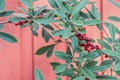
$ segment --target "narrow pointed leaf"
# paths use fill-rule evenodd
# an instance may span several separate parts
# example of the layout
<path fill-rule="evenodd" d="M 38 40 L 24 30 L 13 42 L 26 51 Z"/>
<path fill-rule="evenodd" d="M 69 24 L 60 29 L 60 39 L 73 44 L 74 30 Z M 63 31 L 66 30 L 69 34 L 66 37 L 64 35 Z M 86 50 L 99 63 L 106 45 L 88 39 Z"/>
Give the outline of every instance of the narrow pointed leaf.
<path fill-rule="evenodd" d="M 71 35 L 71 28 L 69 27 L 66 29 L 65 29 L 62 35 L 63 38 L 66 39 L 70 37 Z"/>
<path fill-rule="evenodd" d="M 22 4 L 26 6 L 28 8 L 33 8 L 31 1 L 32 0 L 20 0 Z"/>
<path fill-rule="evenodd" d="M 111 46 L 107 43 L 105 41 L 99 40 L 98 39 L 98 43 L 103 47 L 106 49 L 108 49 L 112 50 Z"/>
<path fill-rule="evenodd" d="M 99 80 L 118 80 L 116 77 L 107 75 L 99 75 L 101 76 L 97 76 L 95 77 Z"/>
<path fill-rule="evenodd" d="M 40 48 L 36 51 L 36 55 L 41 55 L 48 51 L 50 48 L 50 47 L 54 45 L 54 44 L 46 46 Z"/>
<path fill-rule="evenodd" d="M 18 42 L 16 38 L 13 36 L 7 33 L 1 32 L 0 33 L 0 38 L 1 38 L 8 42 L 14 43 Z"/>
<path fill-rule="evenodd" d="M 36 80 L 44 80 L 44 78 L 42 73 L 38 68 L 35 70 L 35 74 Z"/>
<path fill-rule="evenodd" d="M 109 19 L 109 20 L 117 22 L 120 22 L 120 18 L 116 16 L 111 16 L 107 18 Z"/>
<path fill-rule="evenodd" d="M 8 16 L 14 13 L 14 11 L 5 11 L 1 13 L 0 12 L 0 17 L 3 17 Z"/>
<path fill-rule="evenodd" d="M 57 58 L 67 61 L 71 62 L 71 58 L 70 55 L 67 54 L 59 51 L 57 51 L 54 53 Z"/>
<path fill-rule="evenodd" d="M 76 15 L 76 13 L 80 12 L 85 6 L 88 2 L 90 0 L 82 0 L 81 2 L 74 7 L 72 12 L 72 16 Z"/>
<path fill-rule="evenodd" d="M 113 43 L 115 41 L 115 37 L 116 29 L 114 25 L 112 24 L 110 24 L 109 31 L 112 38 Z"/>
<path fill-rule="evenodd" d="M 81 70 L 84 75 L 91 80 L 96 80 L 95 75 L 92 71 L 84 67 L 81 69 Z"/>
<path fill-rule="evenodd" d="M 0 30 L 2 30 L 4 26 L 3 24 L 0 24 Z"/>
<path fill-rule="evenodd" d="M 5 1 L 4 0 L 0 0 L 0 12 L 4 12 L 5 6 Z"/>
<path fill-rule="evenodd" d="M 56 66 L 55 71 L 55 73 L 59 73 L 64 71 L 67 67 L 69 64 L 69 63 L 65 64 L 64 64 Z"/>
<path fill-rule="evenodd" d="M 48 0 L 49 4 L 54 8 L 58 6 L 57 5 L 55 1 L 56 0 Z"/>
<path fill-rule="evenodd" d="M 73 52 L 74 53 L 78 45 L 78 41 L 77 37 L 72 37 L 71 42 L 71 44 Z"/>
<path fill-rule="evenodd" d="M 50 56 L 54 53 L 53 52 L 55 45 L 54 45 L 52 46 L 51 46 L 47 52 L 47 55 L 46 53 L 47 58 L 52 57 Z"/>
<path fill-rule="evenodd" d="M 50 35 L 43 27 L 42 30 L 42 36 L 43 38 L 47 43 L 50 39 Z"/>
<path fill-rule="evenodd" d="M 62 16 L 65 17 L 66 17 L 65 12 L 65 8 L 61 0 L 55 0 L 55 1 L 57 5 L 61 11 Z"/>
<path fill-rule="evenodd" d="M 49 25 L 47 24 L 54 22 L 59 22 L 59 20 L 49 19 L 44 19 L 38 18 L 40 19 L 35 19 L 34 21 L 39 24 Z"/>
<path fill-rule="evenodd" d="M 120 8 L 120 3 L 119 5 L 116 1 L 115 3 L 115 0 L 109 0 L 112 4 L 119 8 Z"/>
<path fill-rule="evenodd" d="M 116 63 L 118 64 L 115 64 L 114 69 L 116 71 L 120 71 L 120 63 Z"/>
<path fill-rule="evenodd" d="M 120 57 L 120 53 L 115 51 L 109 50 L 102 50 L 103 53 L 109 56 L 115 57 L 119 58 Z"/>

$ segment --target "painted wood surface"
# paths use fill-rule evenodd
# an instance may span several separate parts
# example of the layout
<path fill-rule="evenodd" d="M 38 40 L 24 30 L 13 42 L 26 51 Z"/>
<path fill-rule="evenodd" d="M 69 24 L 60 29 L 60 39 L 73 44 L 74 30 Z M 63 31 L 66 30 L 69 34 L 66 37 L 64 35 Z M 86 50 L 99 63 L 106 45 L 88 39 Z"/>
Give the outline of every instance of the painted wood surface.
<path fill-rule="evenodd" d="M 11 44 L 0 39 L 0 80 L 34 80 L 34 72 L 35 68 L 39 67 L 45 76 L 45 80 L 55 80 L 55 75 L 53 71 L 51 66 L 49 64 L 50 61 L 61 61 L 55 58 L 55 56 L 50 57 L 52 58 L 47 59 L 45 56 L 46 55 L 38 56 L 37 56 L 34 54 L 36 50 L 40 47 L 41 47 L 45 45 L 51 44 L 53 43 L 52 40 L 48 43 L 46 44 L 43 40 L 41 36 L 41 27 L 39 31 L 39 36 L 37 37 L 33 37 L 29 28 L 21 29 L 17 26 L 12 25 L 8 23 L 3 31 L 13 34 L 19 41 L 17 44 Z M 102 16 L 101 19 L 109 21 L 105 18 L 108 17 L 110 15 L 119 15 L 120 13 L 120 12 L 117 7 L 116 9 L 110 2 L 109 4 L 108 0 L 92 0 L 98 3 L 96 5 Z M 95 27 L 90 27 L 88 28 L 87 29 L 87 35 L 92 38 L 95 39 L 101 39 L 104 34 L 101 32 Z M 16 10 L 16 6 L 22 6 L 19 1 L 20 0 L 6 0 L 7 4 L 7 9 L 15 10 L 18 12 L 20 12 Z M 44 5 L 48 5 L 48 4 L 47 0 L 37 0 L 39 1 L 33 4 L 36 5 L 40 5 L 40 6 Z M 65 51 L 66 47 L 66 45 L 65 44 L 61 44 L 56 47 L 56 50 L 61 50 Z M 104 59 L 104 57 L 101 57 L 97 59 L 101 60 L 100 61 Z M 108 71 L 104 74 L 113 74 Z M 120 25 L 119 23 L 115 23 L 116 25 Z M 67 80 L 66 76 L 65 78 L 64 76 L 64 80 Z M 6 19 L 0 19 L 0 21 L 4 20 Z M 120 2 L 119 0 L 115 0 L 119 2 Z M 49 5 L 48 7 L 50 7 Z"/>

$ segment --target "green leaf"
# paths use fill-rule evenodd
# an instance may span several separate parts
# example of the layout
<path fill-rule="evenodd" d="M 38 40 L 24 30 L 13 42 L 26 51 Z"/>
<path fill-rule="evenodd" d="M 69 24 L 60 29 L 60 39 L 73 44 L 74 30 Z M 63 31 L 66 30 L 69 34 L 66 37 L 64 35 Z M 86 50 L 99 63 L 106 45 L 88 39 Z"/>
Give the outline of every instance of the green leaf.
<path fill-rule="evenodd" d="M 43 6 L 41 7 L 36 7 L 39 9 L 35 12 L 35 16 L 37 16 L 43 11 L 47 8 L 47 6 Z"/>
<path fill-rule="evenodd" d="M 112 50 L 111 46 L 107 43 L 105 41 L 99 40 L 98 39 L 98 43 L 103 47 L 106 49 Z"/>
<path fill-rule="evenodd" d="M 94 72 L 98 72 L 103 71 L 111 67 L 113 62 L 113 60 L 107 60 L 103 61 L 99 66 L 96 66 L 98 62 L 92 61 L 88 62 L 85 66 L 87 68 L 93 71 Z"/>
<path fill-rule="evenodd" d="M 66 54 L 70 55 L 71 57 L 72 55 L 69 45 L 68 48 L 66 50 Z"/>
<path fill-rule="evenodd" d="M 71 56 L 63 52 L 57 51 L 54 53 L 57 58 L 67 61 L 71 62 L 72 60 L 71 61 Z"/>
<path fill-rule="evenodd" d="M 115 37 L 116 29 L 114 25 L 112 23 L 109 28 L 110 35 L 111 35 L 113 43 L 115 41 Z"/>
<path fill-rule="evenodd" d="M 38 68 L 35 70 L 35 74 L 36 80 L 44 80 L 44 78 L 40 70 Z"/>
<path fill-rule="evenodd" d="M 5 6 L 5 1 L 4 0 L 0 0 L 0 13 L 3 12 L 4 12 Z"/>
<path fill-rule="evenodd" d="M 32 2 L 38 1 L 36 0 L 29 0 Z"/>
<path fill-rule="evenodd" d="M 48 0 L 49 4 L 54 8 L 58 6 L 57 5 L 55 1 L 56 0 Z"/>
<path fill-rule="evenodd" d="M 90 0 L 83 0 L 75 6 L 74 7 L 72 10 L 74 10 L 72 12 L 72 16 L 76 15 L 76 13 L 79 13 L 85 6 L 88 2 Z"/>
<path fill-rule="evenodd" d="M 32 29 L 31 28 L 32 33 L 34 36 L 38 36 L 38 34 L 36 30 Z"/>
<path fill-rule="evenodd" d="M 55 0 L 55 1 L 57 5 L 61 11 L 61 15 L 64 17 L 66 17 L 65 12 L 66 12 L 65 9 L 64 5 L 63 5 L 61 0 Z"/>
<path fill-rule="evenodd" d="M 94 4 L 92 4 L 92 13 L 96 19 L 100 19 L 100 15 L 97 8 L 96 8 Z"/>
<path fill-rule="evenodd" d="M 107 43 L 112 43 L 112 39 L 110 38 L 108 38 L 104 37 L 105 41 L 109 42 Z"/>
<path fill-rule="evenodd" d="M 82 11 L 80 11 L 79 16 L 83 18 L 84 19 L 89 19 L 90 18 L 88 14 Z M 76 17 L 77 17 L 77 16 L 76 15 Z"/>
<path fill-rule="evenodd" d="M 62 80 L 58 75 L 56 79 L 57 80 Z"/>
<path fill-rule="evenodd" d="M 91 25 L 100 24 L 101 22 L 101 20 L 93 19 L 94 20 L 89 20 L 84 22 L 85 25 Z"/>
<path fill-rule="evenodd" d="M 71 43 L 71 44 L 73 52 L 74 53 L 78 45 L 78 38 L 74 36 L 73 38 L 72 36 Z"/>
<path fill-rule="evenodd" d="M 120 43 L 116 43 L 115 45 L 114 43 L 115 50 L 119 52 L 120 52 Z"/>
<path fill-rule="evenodd" d="M 46 46 L 40 48 L 36 51 L 36 55 L 41 55 L 48 51 L 49 50 L 51 46 L 56 45 L 54 44 Z"/>
<path fill-rule="evenodd" d="M 97 76 L 95 77 L 99 80 L 118 80 L 116 77 L 107 75 L 99 75 L 101 76 Z"/>
<path fill-rule="evenodd" d="M 119 8 L 120 8 L 120 3 L 119 5 L 116 1 L 115 3 L 115 0 L 109 0 L 112 4 Z"/>
<path fill-rule="evenodd" d="M 60 65 L 60 63 L 56 62 L 52 62 L 49 64 L 53 67 L 53 71 L 54 70 L 56 66 Z"/>
<path fill-rule="evenodd" d="M 83 77 L 76 77 L 76 78 L 72 80 L 85 80 L 85 78 Z"/>
<path fill-rule="evenodd" d="M 100 25 L 102 24 L 96 24 L 97 28 L 101 31 L 103 30 L 102 26 Z"/>
<path fill-rule="evenodd" d="M 116 71 L 120 71 L 120 63 L 116 63 L 118 64 L 115 64 L 114 69 Z"/>
<path fill-rule="evenodd" d="M 78 26 L 89 26 L 99 24 L 101 23 L 101 20 L 93 19 L 91 20 L 84 21 L 80 20 L 72 20 L 72 23 Z"/>
<path fill-rule="evenodd" d="M 82 30 L 84 29 L 76 31 L 81 34 L 85 34 L 86 32 L 86 30 Z"/>
<path fill-rule="evenodd" d="M 103 53 L 109 56 L 115 57 L 119 58 L 120 57 L 120 53 L 116 52 L 117 51 L 107 50 L 102 50 Z"/>
<path fill-rule="evenodd" d="M 50 30 L 54 30 L 54 29 L 51 25 L 47 24 L 49 25 L 44 25 L 42 26 Z"/>
<path fill-rule="evenodd" d="M 33 23 L 33 29 L 38 30 L 39 29 L 39 25 L 37 23 Z"/>
<path fill-rule="evenodd" d="M 64 30 L 60 29 L 62 30 L 57 30 L 52 32 L 52 35 L 55 36 L 59 36 L 63 34 L 64 32 Z"/>
<path fill-rule="evenodd" d="M 116 16 L 111 16 L 107 18 L 109 19 L 109 20 L 117 22 L 120 22 L 120 18 Z"/>
<path fill-rule="evenodd" d="M 45 41 L 48 42 L 50 38 L 50 34 L 43 28 L 42 29 L 42 36 Z"/>
<path fill-rule="evenodd" d="M 47 24 L 54 22 L 59 22 L 59 20 L 49 19 L 50 18 L 46 19 L 48 18 L 43 19 L 39 18 L 40 19 L 34 19 L 34 23 L 35 22 L 39 24 L 49 25 Z"/>
<path fill-rule="evenodd" d="M 52 54 L 55 46 L 54 44 L 53 46 L 51 46 L 47 52 L 46 57 L 47 55 L 47 58 L 51 57 Z"/>
<path fill-rule="evenodd" d="M 81 70 L 84 75 L 91 80 L 96 80 L 95 75 L 91 70 L 84 67 L 83 66 Z"/>
<path fill-rule="evenodd" d="M 16 38 L 13 36 L 7 33 L 1 32 L 0 33 L 0 38 L 1 38 L 8 42 L 14 43 L 18 42 Z"/>
<path fill-rule="evenodd" d="M 3 24 L 0 24 L 0 30 L 2 30 L 4 26 Z"/>
<path fill-rule="evenodd" d="M 62 38 L 65 39 L 69 38 L 71 35 L 71 27 L 67 27 L 69 28 L 65 29 L 62 35 Z"/>
<path fill-rule="evenodd" d="M 79 26 L 83 26 L 84 25 L 84 21 L 78 20 L 72 20 L 71 22 L 75 25 Z"/>
<path fill-rule="evenodd" d="M 9 21 L 13 22 L 17 22 L 25 20 L 27 20 L 27 18 L 21 18 L 17 17 L 16 17 L 9 18 Z"/>
<path fill-rule="evenodd" d="M 100 65 L 100 66 L 104 66 L 107 65 L 105 66 L 109 65 L 108 66 L 111 65 L 112 65 L 113 61 L 114 60 L 107 60 L 103 61 Z"/>
<path fill-rule="evenodd" d="M 59 73 L 64 71 L 67 67 L 69 64 L 69 63 L 65 64 L 64 64 L 56 66 L 55 71 L 55 73 Z"/>
<path fill-rule="evenodd" d="M 93 59 L 94 59 L 100 56 L 102 53 L 100 50 L 96 50 L 94 51 L 93 51 L 85 55 L 84 58 Z"/>
<path fill-rule="evenodd" d="M 96 65 L 97 65 L 98 62 L 96 61 L 92 61 L 88 62 L 86 65 L 85 63 L 85 67 L 88 67 L 86 68 L 91 67 L 92 67 Z"/>
<path fill-rule="evenodd" d="M 31 1 L 32 0 L 20 0 L 22 4 L 26 6 L 28 8 L 33 8 Z"/>
<path fill-rule="evenodd" d="M 0 12 L 0 17 L 3 17 L 8 16 L 14 13 L 14 11 L 5 11 L 1 13 Z"/>
<path fill-rule="evenodd" d="M 120 76 L 120 71 L 115 71 L 115 73 L 118 75 L 116 76 Z"/>
<path fill-rule="evenodd" d="M 66 69 L 61 73 L 61 77 L 62 76 L 74 77 L 74 70 L 72 69 Z"/>

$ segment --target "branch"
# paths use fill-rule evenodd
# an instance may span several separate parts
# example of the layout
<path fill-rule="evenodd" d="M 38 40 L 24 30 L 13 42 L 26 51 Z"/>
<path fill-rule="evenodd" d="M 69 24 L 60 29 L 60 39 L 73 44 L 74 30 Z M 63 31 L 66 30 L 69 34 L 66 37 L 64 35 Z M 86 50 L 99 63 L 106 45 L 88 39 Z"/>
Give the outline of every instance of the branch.
<path fill-rule="evenodd" d="M 0 22 L 0 24 L 4 24 L 11 23 L 11 21 L 2 21 L 4 22 Z"/>

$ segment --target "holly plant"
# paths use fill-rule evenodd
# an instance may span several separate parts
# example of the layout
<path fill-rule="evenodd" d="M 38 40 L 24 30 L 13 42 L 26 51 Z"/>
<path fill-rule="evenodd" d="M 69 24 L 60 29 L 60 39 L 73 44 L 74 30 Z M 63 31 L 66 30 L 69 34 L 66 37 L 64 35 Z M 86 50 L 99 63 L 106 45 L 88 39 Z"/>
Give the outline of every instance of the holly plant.
<path fill-rule="evenodd" d="M 53 43 L 49 44 L 50 45 L 43 46 L 37 50 L 35 54 L 37 55 L 41 55 L 45 54 L 47 58 L 49 58 L 53 55 L 57 56 L 55 57 L 64 61 L 64 63 L 57 62 L 51 62 L 50 64 L 53 68 L 54 72 L 56 75 L 56 80 L 62 80 L 61 76 L 66 76 L 71 80 L 118 80 L 118 77 L 110 75 L 99 74 L 109 69 L 113 72 L 118 76 L 120 76 L 120 37 L 116 37 L 116 35 L 120 35 L 120 31 L 115 25 L 110 22 L 106 22 L 101 20 L 101 16 L 96 6 L 95 7 L 96 2 L 92 2 L 92 0 L 48 0 L 49 5 L 53 8 L 52 9 L 47 8 L 47 6 L 33 6 L 32 3 L 37 0 L 20 0 L 20 2 L 26 7 L 24 8 L 18 7 L 18 9 L 22 12 L 18 13 L 14 12 L 16 11 L 5 11 L 5 4 L 4 0 L 0 0 L 0 17 L 6 17 L 4 16 L 14 15 L 8 19 L 8 20 L 4 22 L 0 22 L 0 27 L 1 31 L 0 34 L 0 38 L 10 42 L 17 42 L 16 38 L 11 35 L 7 33 L 2 32 L 2 28 L 4 28 L 4 24 L 8 24 L 7 23 L 15 25 L 21 28 L 30 27 L 31 31 L 34 36 L 39 36 L 38 31 L 39 27 L 42 29 L 41 34 L 42 32 L 42 37 L 47 44 L 49 40 L 53 40 Z M 86 28 L 89 27 L 93 27 L 91 26 L 95 26 L 99 29 L 98 30 L 104 33 L 103 39 L 99 39 L 95 40 L 89 37 L 86 33 Z M 63 43 L 67 45 L 66 51 L 57 51 L 55 50 L 55 46 L 62 43 Z M 35 72 L 36 80 L 44 80 L 44 78 L 41 71 L 37 68 Z M 108 19 L 115 22 L 120 22 L 120 18 L 116 16 L 109 16 Z M 113 0 L 108 0 L 114 5 L 119 8 L 120 8 L 120 4 L 119 4 Z M 102 56 L 104 56 L 106 59 L 100 62 L 96 59 Z M 91 9 L 88 8 L 87 5 L 91 5 Z M 107 30 L 104 28 L 105 26 Z"/>

